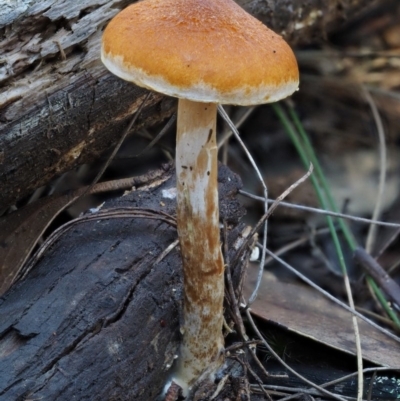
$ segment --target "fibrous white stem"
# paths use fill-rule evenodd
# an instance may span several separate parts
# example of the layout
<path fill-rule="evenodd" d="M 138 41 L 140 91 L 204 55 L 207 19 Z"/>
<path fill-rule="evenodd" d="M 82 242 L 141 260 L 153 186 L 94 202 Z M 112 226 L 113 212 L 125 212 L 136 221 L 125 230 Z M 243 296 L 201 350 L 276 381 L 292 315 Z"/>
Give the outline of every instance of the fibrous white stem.
<path fill-rule="evenodd" d="M 224 266 L 220 243 L 217 175 L 218 169 L 216 135 L 216 122 L 217 104 L 202 103 L 179 99 L 177 127 L 176 161 L 177 183 L 177 224 L 183 263 L 184 279 L 184 315 L 183 340 L 176 374 L 174 380 L 183 387 L 190 388 L 197 380 L 209 374 L 212 378 L 214 372 L 223 364 L 223 338 L 222 334 L 224 286 Z"/>

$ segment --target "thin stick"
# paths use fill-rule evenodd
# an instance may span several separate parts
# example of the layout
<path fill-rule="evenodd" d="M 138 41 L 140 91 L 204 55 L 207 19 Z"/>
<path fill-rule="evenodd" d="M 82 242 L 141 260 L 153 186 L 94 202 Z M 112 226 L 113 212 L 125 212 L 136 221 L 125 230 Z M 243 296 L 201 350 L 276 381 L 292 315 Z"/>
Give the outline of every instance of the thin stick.
<path fill-rule="evenodd" d="M 305 235 L 294 241 L 283 246 L 277 250 L 275 251 L 275 255 L 280 256 L 310 241 L 310 237 L 307 235 Z M 314 234 L 315 236 L 324 234 L 329 233 L 329 229 L 327 228 L 323 228 L 318 230 Z M 265 266 L 266 266 L 275 259 L 271 258 L 273 257 L 268 257 L 265 262 Z M 261 247 L 262 245 L 261 243 L 257 242 L 257 246 Z"/>
<path fill-rule="evenodd" d="M 311 162 L 308 170 L 306 174 L 305 174 L 301 177 L 294 183 L 287 188 L 282 194 L 277 197 L 275 201 L 271 205 L 269 213 L 272 214 L 275 210 L 286 197 L 297 187 L 308 179 L 314 170 L 313 164 Z"/>
<path fill-rule="evenodd" d="M 237 129 L 239 129 L 241 125 L 245 122 L 255 109 L 255 107 L 249 107 L 243 115 L 234 124 Z M 230 138 L 233 134 L 233 130 L 227 130 L 227 131 L 223 133 L 222 137 L 218 143 L 218 149 L 220 149 Z"/>
<path fill-rule="evenodd" d="M 231 352 L 237 350 L 237 349 L 241 349 L 245 347 L 250 346 L 257 345 L 263 343 L 259 340 L 250 340 L 243 342 L 235 343 L 225 348 L 225 352 L 227 356 L 229 356 Z"/>
<path fill-rule="evenodd" d="M 295 388 L 283 386 L 271 385 L 263 385 L 264 388 L 271 390 L 275 390 L 295 392 L 297 393 L 301 392 L 307 394 L 318 395 L 314 389 L 299 388 Z M 342 382 L 351 378 L 358 375 L 358 372 L 353 372 L 353 373 L 346 375 L 334 380 L 321 384 L 321 387 L 326 388 Z M 372 368 L 367 368 L 363 370 L 363 373 L 369 373 L 371 372 L 376 373 L 386 371 L 398 370 L 399 369 L 384 367 L 374 367 Z M 355 398 L 344 396 L 344 398 L 349 399 L 353 399 Z M 254 391 L 255 385 L 252 385 Z M 371 378 L 371 384 L 373 381 Z"/>
<path fill-rule="evenodd" d="M 225 271 L 226 283 L 226 289 L 229 295 L 231 310 L 234 320 L 240 335 L 247 343 L 248 337 L 246 334 L 242 318 L 239 309 L 238 302 L 234 290 L 232 281 L 231 268 L 228 245 L 227 230 L 228 232 L 227 223 L 225 219 L 223 222 L 223 230 L 224 242 L 223 246 L 224 252 Z"/>
<path fill-rule="evenodd" d="M 359 247 L 355 250 L 354 255 L 355 260 L 360 263 L 367 272 L 380 286 L 391 299 L 399 305 L 400 305 L 400 287 L 387 273 L 373 257 L 362 248 Z"/>
<path fill-rule="evenodd" d="M 137 110 L 134 115 L 127 127 L 120 138 L 118 142 L 115 146 L 112 152 L 96 176 L 91 185 L 95 185 L 102 176 L 109 165 L 120 148 L 126 137 L 139 116 L 146 102 L 149 98 L 151 96 L 151 92 L 148 92 Z M 81 195 L 84 196 L 85 194 Z M 90 191 L 90 186 L 89 189 Z"/>
<path fill-rule="evenodd" d="M 315 213 L 334 217 L 347 219 L 353 221 L 360 223 L 380 225 L 381 226 L 392 228 L 400 228 L 400 223 L 396 223 L 386 222 L 378 220 L 374 220 L 346 214 L 321 209 L 298 204 L 281 201 L 279 202 L 279 206 Z M 263 202 L 264 198 L 243 190 L 239 190 L 240 194 L 249 198 Z M 269 199 L 266 201 L 270 204 L 274 203 L 277 200 Z"/>
<path fill-rule="evenodd" d="M 316 177 L 311 178 L 320 202 L 324 208 L 336 210 L 337 208 L 327 182 L 308 136 L 296 113 L 290 102 L 286 102 L 289 104 L 289 112 L 291 117 L 298 132 L 294 128 L 287 118 L 286 114 L 283 109 L 279 104 L 273 104 L 273 108 L 281 120 L 296 147 L 303 162 L 306 166 L 309 160 L 316 166 Z M 331 217 L 327 216 L 327 222 L 330 229 L 332 238 L 343 274 L 343 278 L 349 305 L 354 310 L 354 302 L 343 252 L 340 242 Z M 358 380 L 358 392 L 357 397 L 358 401 L 362 400 L 363 378 L 362 372 L 363 364 L 362 353 L 358 323 L 356 318 L 353 314 L 352 321 L 354 330 L 357 355 L 357 364 L 359 373 Z M 343 232 L 352 249 L 355 247 L 355 239 L 343 220 L 339 220 L 339 224 L 343 227 Z M 318 184 L 322 184 L 324 191 L 322 192 Z"/>
<path fill-rule="evenodd" d="M 382 255 L 397 238 L 399 236 L 400 232 L 400 228 L 396 230 L 392 235 L 386 242 L 382 247 L 376 256 L 376 259 L 379 259 Z"/>
<path fill-rule="evenodd" d="M 279 356 L 268 343 L 262 335 L 255 324 L 251 315 L 249 309 L 246 309 L 246 315 L 253 329 L 261 341 L 263 341 L 264 346 L 268 349 L 271 354 L 288 370 L 297 377 L 306 383 L 320 391 L 320 392 L 333 398 L 341 401 L 345 401 L 345 399 L 331 392 L 312 382 L 300 374 L 289 366 L 286 362 L 282 360 Z"/>
<path fill-rule="evenodd" d="M 222 155 L 221 159 L 223 164 L 227 165 L 228 163 L 229 147 L 229 140 L 232 135 L 232 130 L 229 129 L 224 131 L 222 135 L 222 139 L 218 142 L 218 149 L 219 151 L 222 147 Z M 233 122 L 238 130 L 242 124 L 246 121 L 251 114 L 255 108 L 255 105 L 254 107 L 250 107 L 246 109 L 244 113 L 237 121 Z"/>
<path fill-rule="evenodd" d="M 350 374 L 343 376 L 339 378 L 323 384 L 322 387 L 328 387 L 341 382 L 350 378 L 358 375 L 358 371 Z M 374 373 L 381 371 L 396 370 L 395 368 L 381 367 L 376 367 L 372 368 L 364 368 L 363 373 L 375 372 Z"/>
<path fill-rule="evenodd" d="M 371 310 L 356 306 L 356 310 L 361 313 L 368 317 L 368 316 L 372 318 L 376 321 L 380 322 L 387 326 L 389 326 L 392 330 L 396 330 L 397 328 L 396 324 L 390 319 L 388 317 L 384 316 L 381 315 L 371 311 Z"/>
<path fill-rule="evenodd" d="M 262 391 L 269 401 L 273 401 L 271 397 L 265 389 L 261 380 L 254 370 L 251 368 L 250 364 L 247 363 L 246 365 L 248 370 L 257 382 L 258 385 L 261 391 Z"/>
<path fill-rule="evenodd" d="M 362 371 L 363 371 L 363 363 L 361 341 L 359 327 L 356 316 L 353 315 L 352 320 L 353 324 L 353 328 L 355 336 L 356 351 L 358 374 L 357 401 L 361 401 L 362 399 L 364 383 L 364 379 Z M 344 276 L 344 280 L 347 293 L 349 294 L 348 299 L 350 307 L 355 312 L 355 307 L 348 275 L 347 274 Z"/>
<path fill-rule="evenodd" d="M 264 194 L 264 213 L 267 214 L 268 212 L 268 190 L 265 182 L 259 169 L 252 156 L 246 147 L 244 143 L 240 137 L 239 133 L 237 129 L 222 106 L 220 104 L 218 107 L 218 111 L 222 118 L 227 122 L 240 145 L 244 151 L 251 164 L 254 169 L 259 180 L 263 188 Z M 262 278 L 263 268 L 265 261 L 265 251 L 263 251 L 261 255 L 261 261 L 260 259 L 258 278 L 257 282 L 261 281 Z M 265 249 L 267 245 L 267 234 L 268 222 L 266 219 L 264 222 L 263 239 L 263 249 Z M 254 301 L 258 293 L 255 290 L 249 300 L 250 305 Z"/>
<path fill-rule="evenodd" d="M 264 384 L 263 387 L 268 390 L 270 394 L 278 396 L 285 396 L 284 398 L 280 398 L 279 401 L 287 401 L 293 399 L 303 399 L 305 394 L 310 395 L 307 399 L 314 400 L 313 396 L 319 396 L 321 395 L 319 391 L 315 389 L 311 388 L 291 387 L 275 385 L 270 385 Z M 260 392 L 259 388 L 256 384 L 251 384 L 250 387 L 252 392 L 259 394 Z M 354 397 L 344 396 L 343 395 L 343 399 L 347 401 L 351 401 L 356 400 Z M 295 394 L 287 395 L 288 392 Z M 316 399 L 321 400 L 321 398 L 319 397 Z"/>
<path fill-rule="evenodd" d="M 159 263 L 179 244 L 179 239 L 178 239 L 174 241 L 166 248 L 164 250 L 157 258 L 154 262 L 153 265 L 153 267 Z"/>
<path fill-rule="evenodd" d="M 372 376 L 371 379 L 369 386 L 368 392 L 367 401 L 371 401 L 373 386 L 374 382 L 376 378 L 377 373 L 378 372 L 374 371 Z"/>
<path fill-rule="evenodd" d="M 358 317 L 397 342 L 400 343 L 400 338 L 395 335 L 364 316 L 344 303 L 337 299 L 305 276 L 299 272 L 292 266 L 276 255 L 268 249 L 266 249 L 266 253 L 270 255 L 274 259 L 297 276 L 303 281 L 318 291 L 327 298 L 329 299 L 354 315 Z"/>
<path fill-rule="evenodd" d="M 373 99 L 368 90 L 363 85 L 362 88 L 363 93 L 371 109 L 375 122 L 378 134 L 379 140 L 380 168 L 380 173 L 378 190 L 375 207 L 372 216 L 372 220 L 378 220 L 382 212 L 382 205 L 386 182 L 387 162 L 387 151 L 385 139 L 385 134 L 382 121 L 379 112 Z M 371 254 L 376 237 L 377 231 L 377 226 L 371 223 L 367 236 L 365 248 L 367 253 Z"/>
<path fill-rule="evenodd" d="M 166 133 L 175 122 L 177 116 L 175 112 L 166 124 L 161 130 L 150 142 L 142 151 L 132 156 L 134 158 L 136 158 L 142 155 L 147 151 L 152 148 L 152 146 L 160 140 Z"/>
<path fill-rule="evenodd" d="M 270 208 L 267 213 L 271 215 L 278 206 L 281 201 L 287 196 L 297 187 L 305 181 L 311 174 L 313 170 L 313 165 L 310 163 L 310 167 L 307 173 L 304 175 L 288 188 L 273 202 Z M 265 264 L 266 257 L 265 259 L 265 246 L 263 242 L 262 247 L 262 253 L 264 256 L 261 260 L 262 265 L 258 273 L 257 280 L 252 293 L 247 303 L 247 306 L 250 306 L 255 300 L 257 296 L 262 279 Z"/>

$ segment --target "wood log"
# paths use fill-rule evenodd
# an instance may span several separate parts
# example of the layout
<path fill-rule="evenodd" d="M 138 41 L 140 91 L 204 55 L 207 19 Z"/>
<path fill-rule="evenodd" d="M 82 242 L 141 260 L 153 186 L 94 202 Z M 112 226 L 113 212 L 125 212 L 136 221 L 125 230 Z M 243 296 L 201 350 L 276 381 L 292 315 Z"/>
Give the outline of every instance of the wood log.
<path fill-rule="evenodd" d="M 119 10 L 127 6 L 131 1 L 82 0 L 75 2 L 64 0 L 38 0 L 33 3 L 25 2 L 1 2 L 0 7 L 0 188 L 0 209 L 7 207 L 57 176 L 83 163 L 91 162 L 117 142 L 132 115 L 138 108 L 146 92 L 109 74 L 99 60 L 101 34 L 105 25 Z M 310 42 L 324 37 L 325 33 L 362 10 L 382 2 L 382 0 L 352 0 L 344 2 L 340 0 L 311 0 L 306 2 L 299 0 L 276 1 L 256 0 L 237 0 L 241 5 L 279 33 L 283 34 L 292 44 Z M 136 127 L 152 125 L 168 117 L 174 110 L 176 104 L 173 100 L 154 94 L 148 102 Z"/>
<path fill-rule="evenodd" d="M 0 401 L 41 399 L 62 401 L 79 400 L 155 400 L 165 384 L 179 346 L 179 318 L 181 314 L 182 280 L 180 253 L 176 247 L 165 252 L 177 237 L 175 226 L 167 223 L 175 213 L 175 199 L 171 196 L 175 187 L 175 170 L 167 166 L 163 175 L 143 188 L 118 199 L 109 201 L 102 207 L 113 211 L 114 217 L 104 218 L 104 210 L 75 222 L 56 240 L 48 239 L 46 250 L 25 278 L 14 286 L 0 301 Z M 243 240 L 241 236 L 245 226 L 239 222 L 245 210 L 234 197 L 241 186 L 240 178 L 222 166 L 219 172 L 221 217 L 229 223 L 229 255 L 233 262 Z M 238 260 L 235 270 L 237 282 L 248 255 L 249 249 Z M 129 207 L 136 207 L 131 217 L 117 218 L 114 213 L 126 213 Z M 153 219 L 141 217 L 152 210 Z"/>

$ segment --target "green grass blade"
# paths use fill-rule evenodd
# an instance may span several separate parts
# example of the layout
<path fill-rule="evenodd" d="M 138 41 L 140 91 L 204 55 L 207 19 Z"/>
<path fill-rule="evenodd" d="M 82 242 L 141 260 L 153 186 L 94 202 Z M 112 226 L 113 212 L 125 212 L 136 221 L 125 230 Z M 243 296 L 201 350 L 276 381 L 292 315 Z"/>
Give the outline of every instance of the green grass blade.
<path fill-rule="evenodd" d="M 316 156 L 311 143 L 305 130 L 293 107 L 289 107 L 289 113 L 294 125 L 294 127 L 290 121 L 283 108 L 279 103 L 273 103 L 272 107 L 285 129 L 293 144 L 298 152 L 304 166 L 307 170 L 310 162 L 314 165 L 316 176 L 312 175 L 310 178 L 316 192 L 319 202 L 323 209 L 338 212 L 337 206 L 335 202 L 320 164 Z M 390 307 L 382 291 L 371 277 L 367 277 L 367 281 L 371 286 L 382 306 L 399 329 L 400 329 L 400 321 L 396 313 Z M 341 245 L 336 231 L 334 226 L 332 217 L 326 216 L 328 225 L 339 261 L 343 274 L 347 274 L 347 271 Z M 339 224 L 341 229 L 350 248 L 354 251 L 357 247 L 357 243 L 347 224 L 343 219 L 339 219 Z"/>

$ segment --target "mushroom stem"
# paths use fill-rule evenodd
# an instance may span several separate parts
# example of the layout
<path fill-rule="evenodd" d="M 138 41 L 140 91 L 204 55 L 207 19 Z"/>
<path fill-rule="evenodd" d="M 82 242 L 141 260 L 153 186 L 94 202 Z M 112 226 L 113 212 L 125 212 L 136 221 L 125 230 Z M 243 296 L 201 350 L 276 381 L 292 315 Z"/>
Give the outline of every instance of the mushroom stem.
<path fill-rule="evenodd" d="M 175 380 L 184 390 L 190 388 L 198 380 L 208 375 L 212 378 L 214 373 L 223 363 L 223 338 L 222 334 L 224 285 L 224 264 L 221 250 L 220 239 L 217 174 L 218 170 L 216 134 L 217 103 L 203 103 L 180 99 L 178 107 L 176 156 L 177 190 L 177 225 L 183 264 L 184 282 L 184 314 L 183 339 Z"/>

